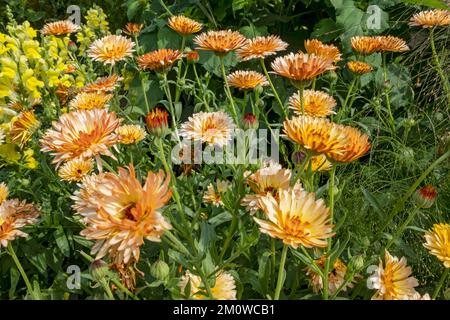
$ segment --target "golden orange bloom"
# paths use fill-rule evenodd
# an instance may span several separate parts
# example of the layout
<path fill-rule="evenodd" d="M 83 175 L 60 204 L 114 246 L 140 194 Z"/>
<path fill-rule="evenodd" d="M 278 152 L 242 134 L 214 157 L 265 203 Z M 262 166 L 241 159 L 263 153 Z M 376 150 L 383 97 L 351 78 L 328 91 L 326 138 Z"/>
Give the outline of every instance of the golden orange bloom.
<path fill-rule="evenodd" d="M 3 182 L 1 183 L 0 184 L 0 204 L 5 200 L 8 198 L 9 192 L 7 185 Z"/>
<path fill-rule="evenodd" d="M 64 21 L 59 21 L 48 23 L 41 29 L 41 34 L 46 35 L 63 35 L 70 34 L 76 32 L 80 30 L 80 27 L 77 25 L 68 20 L 62 20 Z"/>
<path fill-rule="evenodd" d="M 179 16 L 172 16 L 169 18 L 168 25 L 171 29 L 183 36 L 196 33 L 200 31 L 203 27 L 204 26 L 200 23 L 194 20 L 182 15 L 177 15 Z"/>
<path fill-rule="evenodd" d="M 37 223 L 39 214 L 39 211 L 32 205 L 18 199 L 7 200 L 5 199 L 0 202 L 0 246 L 7 247 L 9 241 L 13 241 L 16 237 L 27 237 L 28 234 L 20 230 L 22 227 Z"/>
<path fill-rule="evenodd" d="M 241 205 L 247 208 L 252 215 L 259 209 L 259 199 L 269 193 L 276 197 L 278 196 L 278 189 L 288 189 L 290 186 L 291 170 L 283 168 L 280 164 L 271 160 L 263 162 L 263 163 L 260 169 L 253 173 L 247 172 L 245 173 L 246 177 L 246 182 L 250 187 L 253 194 L 248 194 L 243 197 L 241 201 Z M 297 184 L 297 189 L 301 190 L 301 185 Z"/>
<path fill-rule="evenodd" d="M 74 99 L 69 102 L 69 106 L 71 109 L 82 110 L 102 109 L 108 107 L 108 102 L 113 98 L 112 94 L 101 93 L 89 92 L 82 92 L 77 94 Z"/>
<path fill-rule="evenodd" d="M 311 157 L 311 168 L 312 172 L 327 171 L 331 170 L 332 166 L 332 164 L 327 158 L 325 155 L 321 154 L 322 155 L 319 155 Z"/>
<path fill-rule="evenodd" d="M 254 217 L 254 219 L 259 226 L 262 233 L 265 233 L 274 238 L 281 239 L 284 244 L 292 246 L 295 249 L 301 246 L 309 248 L 314 247 L 322 248 L 327 246 L 327 239 L 334 236 L 332 230 L 333 226 L 330 222 L 330 214 L 322 199 L 316 200 L 314 193 L 310 193 L 302 190 L 300 191 L 291 189 L 287 190 L 280 189 L 277 200 L 269 193 L 265 196 L 259 199 L 259 206 L 266 215 L 267 220 L 265 220 Z"/>
<path fill-rule="evenodd" d="M 328 156 L 331 155 L 343 155 L 347 147 L 347 136 L 337 125 L 324 118 L 318 118 L 306 116 L 300 116 L 292 119 L 284 121 L 284 131 L 289 139 L 303 146 L 305 149 L 313 151 L 315 153 L 322 153 Z"/>
<path fill-rule="evenodd" d="M 198 51 L 194 50 L 190 51 L 186 53 L 186 58 L 188 62 L 192 62 L 193 63 L 198 61 L 199 59 L 199 55 Z"/>
<path fill-rule="evenodd" d="M 146 134 L 144 128 L 138 125 L 124 125 L 117 128 L 116 132 L 118 139 L 119 143 L 126 144 L 133 144 L 143 140 L 145 138 Z"/>
<path fill-rule="evenodd" d="M 163 136 L 168 130 L 168 117 L 169 115 L 167 111 L 163 109 L 158 108 L 154 108 L 147 114 L 146 119 L 147 128 L 148 128 L 150 133 L 154 134 L 157 136 Z"/>
<path fill-rule="evenodd" d="M 235 87 L 241 89 L 253 89 L 259 86 L 266 86 L 269 84 L 265 76 L 255 71 L 244 71 L 240 70 L 234 72 L 227 76 L 227 80 L 230 87 Z"/>
<path fill-rule="evenodd" d="M 376 289 L 377 291 L 372 298 L 372 300 L 403 300 L 413 296 L 417 293 L 414 287 L 418 286 L 418 282 L 415 278 L 411 276 L 412 272 L 410 267 L 407 266 L 406 258 L 401 258 L 400 260 L 396 257 L 391 256 L 389 252 L 386 249 L 384 265 L 380 258 L 379 266 L 372 265 L 368 268 L 367 273 L 374 273 L 367 279 L 368 289 Z"/>
<path fill-rule="evenodd" d="M 315 39 L 311 39 L 309 40 L 305 40 L 304 44 L 306 52 L 309 54 L 315 54 L 315 55 L 324 57 L 331 60 L 336 63 L 337 62 L 341 60 L 341 54 L 339 50 L 336 46 L 323 44 L 320 40 Z"/>
<path fill-rule="evenodd" d="M 233 132 L 236 126 L 229 115 L 222 111 L 217 112 L 202 112 L 196 113 L 189 117 L 187 121 L 181 125 L 180 135 L 187 139 L 224 147 L 232 138 Z"/>
<path fill-rule="evenodd" d="M 371 146 L 368 136 L 357 129 L 351 126 L 347 126 L 337 125 L 338 130 L 342 132 L 346 138 L 345 141 L 345 148 L 339 153 L 331 153 L 327 155 L 335 161 L 342 162 L 351 162 L 363 156 L 370 150 Z"/>
<path fill-rule="evenodd" d="M 425 234 L 425 238 L 426 242 L 424 245 L 430 252 L 431 254 L 435 256 L 443 263 L 445 268 L 450 268 L 450 224 L 439 223 L 434 225 L 432 230 L 427 231 Z"/>
<path fill-rule="evenodd" d="M 81 159 L 76 159 L 67 162 L 60 167 L 58 171 L 59 177 L 64 180 L 74 182 L 78 182 L 82 180 L 85 175 L 89 174 L 93 170 L 94 164 L 92 159 L 85 160 Z"/>
<path fill-rule="evenodd" d="M 334 98 L 325 92 L 321 91 L 309 90 L 303 90 L 304 110 L 304 114 L 315 117 L 325 117 L 331 114 L 336 114 L 333 110 L 336 105 L 336 102 Z M 289 108 L 293 109 L 295 114 L 302 115 L 302 110 L 300 97 L 298 93 L 295 93 L 289 100 Z"/>
<path fill-rule="evenodd" d="M 114 91 L 119 86 L 118 82 L 123 80 L 123 78 L 115 74 L 113 74 L 113 75 L 105 77 L 99 78 L 94 82 L 86 85 L 82 90 L 84 92 L 104 93 L 108 92 L 110 93 Z"/>
<path fill-rule="evenodd" d="M 216 189 L 212 183 L 209 184 L 205 193 L 203 197 L 203 201 L 206 203 L 210 203 L 217 207 L 222 206 L 223 206 L 222 197 L 223 194 L 226 193 L 230 186 L 229 182 L 225 180 L 225 181 L 221 180 L 217 180 L 216 183 Z"/>
<path fill-rule="evenodd" d="M 351 38 L 351 45 L 353 50 L 359 53 L 366 55 L 368 55 L 381 50 L 381 44 L 378 37 L 364 36 L 356 36 Z"/>
<path fill-rule="evenodd" d="M 274 62 L 271 65 L 274 72 L 283 77 L 290 79 L 294 82 L 302 82 L 311 80 L 323 73 L 330 70 L 334 70 L 333 60 L 312 54 L 296 53 L 298 54 L 291 53 L 285 56 L 276 58 Z"/>
<path fill-rule="evenodd" d="M 95 61 L 99 61 L 105 64 L 109 64 L 114 65 L 118 62 L 123 60 L 128 57 L 131 57 L 134 51 L 133 46 L 134 48 L 135 43 L 126 37 L 118 35 L 109 35 L 99 39 L 95 40 L 91 45 L 88 52 L 88 56 L 90 57 Z"/>
<path fill-rule="evenodd" d="M 236 300 L 236 290 L 235 281 L 233 277 L 230 273 L 221 270 L 216 273 L 215 283 L 214 287 L 211 288 L 212 298 L 218 300 Z M 195 275 L 188 271 L 186 271 L 185 275 L 180 279 L 179 286 L 181 294 L 183 294 L 186 287 L 189 282 L 191 288 L 190 292 L 190 296 L 185 298 L 192 298 L 190 299 L 200 300 L 208 298 L 208 294 L 205 289 L 200 276 Z"/>
<path fill-rule="evenodd" d="M 165 72 L 169 70 L 176 61 L 182 58 L 182 53 L 177 50 L 167 49 L 161 49 L 150 52 L 138 57 L 136 60 L 140 69 L 143 70 L 147 70 L 159 72 Z"/>
<path fill-rule="evenodd" d="M 338 288 L 345 283 L 345 276 L 347 272 L 347 267 L 345 263 L 341 259 L 337 258 L 334 263 L 333 267 L 332 269 L 330 265 L 330 269 L 328 276 L 328 282 L 329 292 L 332 296 Z M 306 273 L 310 278 L 310 284 L 314 292 L 316 293 L 320 292 L 323 288 L 323 284 L 322 277 L 310 267 L 306 267 Z M 315 260 L 316 265 L 323 270 L 325 266 L 326 256 L 322 255 L 319 259 Z M 346 291 L 348 287 L 349 288 L 353 288 L 353 283 L 349 282 L 343 287 L 342 291 Z"/>
<path fill-rule="evenodd" d="M 210 31 L 203 33 L 199 35 L 194 38 L 194 43 L 198 45 L 197 49 L 202 50 L 213 51 L 217 55 L 222 56 L 241 47 L 246 43 L 247 39 L 243 35 L 236 31 L 228 30 L 223 30 L 219 31 Z"/>
<path fill-rule="evenodd" d="M 18 117 L 13 120 L 10 132 L 9 133 L 11 137 L 12 142 L 18 144 L 22 147 L 29 141 L 34 133 L 39 128 L 41 124 L 39 120 L 37 119 L 33 110 L 26 111 L 22 111 L 18 116 Z"/>
<path fill-rule="evenodd" d="M 381 51 L 394 52 L 402 52 L 407 51 L 410 49 L 409 48 L 404 40 L 400 38 L 393 36 L 380 36 L 379 35 L 378 40 L 380 43 L 380 49 Z"/>
<path fill-rule="evenodd" d="M 58 166 L 63 162 L 69 161 L 75 159 L 82 159 L 86 160 L 91 158 L 96 157 L 99 168 L 101 168 L 101 162 L 100 155 L 105 155 L 116 159 L 109 149 L 117 143 L 117 136 L 114 131 L 119 127 L 121 121 L 114 112 L 109 113 L 106 109 L 95 109 L 91 110 L 80 110 L 61 115 L 59 121 L 53 123 L 53 128 L 47 130 L 44 136 L 41 140 L 42 147 L 41 151 L 49 152 L 55 157 L 53 161 Z"/>
<path fill-rule="evenodd" d="M 422 11 L 413 15 L 410 20 L 409 25 L 412 26 L 420 26 L 424 28 L 431 28 L 435 26 L 445 26 L 450 25 L 450 12 L 447 10 L 436 9 L 432 10 Z"/>
<path fill-rule="evenodd" d="M 361 61 L 349 61 L 347 64 L 347 66 L 352 73 L 362 75 L 370 72 L 373 71 L 373 67 L 369 64 Z"/>
<path fill-rule="evenodd" d="M 253 39 L 247 41 L 245 45 L 240 48 L 236 52 L 237 55 L 241 60 L 246 61 L 252 59 L 263 59 L 268 56 L 273 55 L 280 51 L 284 51 L 288 46 L 288 44 L 280 39 L 280 37 L 275 35 L 269 35 L 271 36 L 263 37 L 259 36 Z"/>
<path fill-rule="evenodd" d="M 86 227 L 80 234 L 88 239 L 96 241 L 91 252 L 96 255 L 96 259 L 100 259 L 108 254 L 115 263 L 127 263 L 132 261 L 139 262 L 140 248 L 144 243 L 145 239 L 155 242 L 160 242 L 165 231 L 171 229 L 171 225 L 164 218 L 159 211 L 169 200 L 172 194 L 169 188 L 170 175 L 166 177 L 162 171 L 158 173 L 148 172 L 146 180 L 143 186 L 137 178 L 134 167 L 130 165 L 127 169 L 120 167 L 117 174 L 107 173 L 85 177 L 79 189 L 72 198 L 76 202 L 73 206 L 77 214 L 82 215 Z"/>
<path fill-rule="evenodd" d="M 139 35 L 144 26 L 143 24 L 139 24 L 130 22 L 128 22 L 123 30 L 124 33 L 130 36 L 135 36 Z"/>

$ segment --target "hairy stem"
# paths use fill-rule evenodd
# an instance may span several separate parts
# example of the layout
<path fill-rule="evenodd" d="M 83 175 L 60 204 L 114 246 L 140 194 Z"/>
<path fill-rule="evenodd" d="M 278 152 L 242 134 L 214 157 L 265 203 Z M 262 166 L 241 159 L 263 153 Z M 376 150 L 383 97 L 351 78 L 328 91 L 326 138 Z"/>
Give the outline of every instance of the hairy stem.
<path fill-rule="evenodd" d="M 274 296 L 274 300 L 279 300 L 279 298 L 284 281 L 284 268 L 286 260 L 288 248 L 288 245 L 284 244 L 283 246 L 279 268 L 277 283 Z"/>

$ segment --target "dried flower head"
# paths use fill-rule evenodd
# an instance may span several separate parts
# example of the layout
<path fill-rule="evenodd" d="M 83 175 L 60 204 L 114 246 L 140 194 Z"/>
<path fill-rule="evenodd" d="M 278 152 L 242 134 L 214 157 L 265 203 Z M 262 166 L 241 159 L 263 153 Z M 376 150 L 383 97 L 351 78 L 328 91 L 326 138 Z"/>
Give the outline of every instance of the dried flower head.
<path fill-rule="evenodd" d="M 229 182 L 225 180 L 217 180 L 216 183 L 216 187 L 211 183 L 208 185 L 207 190 L 204 195 L 202 200 L 206 203 L 210 203 L 217 207 L 222 206 L 223 206 L 222 197 L 223 194 L 226 193 L 230 186 Z"/>
<path fill-rule="evenodd" d="M 345 276 L 347 272 L 347 266 L 341 259 L 337 258 L 334 263 L 333 267 L 330 266 L 330 270 L 328 276 L 328 284 L 329 292 L 332 296 L 336 291 L 337 289 L 343 286 L 342 291 L 346 291 L 348 287 L 349 288 L 353 288 L 353 282 L 346 283 Z M 321 276 L 311 268 L 309 267 L 305 269 L 307 274 L 310 278 L 310 284 L 314 292 L 316 293 L 320 292 L 323 288 L 323 281 Z M 316 265 L 323 270 L 325 266 L 326 256 L 322 255 L 319 259 L 315 260 Z"/>

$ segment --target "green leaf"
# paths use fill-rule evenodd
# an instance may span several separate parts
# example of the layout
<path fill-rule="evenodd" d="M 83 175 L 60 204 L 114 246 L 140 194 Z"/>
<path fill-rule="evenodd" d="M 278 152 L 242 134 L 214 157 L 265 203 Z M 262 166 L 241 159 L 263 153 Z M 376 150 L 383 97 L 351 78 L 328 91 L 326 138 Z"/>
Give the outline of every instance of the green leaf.
<path fill-rule="evenodd" d="M 384 217 L 385 215 L 383 209 L 381 205 L 378 201 L 372 194 L 372 193 L 363 187 L 361 185 L 361 190 L 364 196 L 364 197 L 371 206 L 373 208 L 380 218 Z"/>
<path fill-rule="evenodd" d="M 136 1 L 129 2 L 127 5 L 127 14 L 128 20 L 132 20 L 138 11 L 141 7 L 141 1 L 139 0 L 134 0 Z"/>
<path fill-rule="evenodd" d="M 433 8 L 444 9 L 449 9 L 450 7 L 450 6 L 445 4 L 443 1 L 437 0 L 403 0 L 403 2 L 411 4 L 425 6 Z"/>
<path fill-rule="evenodd" d="M 16 288 L 20 278 L 20 274 L 16 267 L 14 266 L 10 268 L 10 287 L 8 292 L 9 296 L 9 300 L 10 298 L 11 300 L 15 298 L 15 294 Z"/>
<path fill-rule="evenodd" d="M 55 239 L 57 245 L 60 250 L 63 254 L 64 256 L 69 257 L 70 255 L 70 248 L 69 243 L 63 228 L 61 226 L 57 226 L 59 227 L 54 231 L 53 235 Z"/>
<path fill-rule="evenodd" d="M 321 40 L 325 42 L 329 42 L 336 39 L 341 33 L 339 26 L 337 25 L 335 21 L 329 18 L 327 18 L 319 21 L 314 27 L 314 29 L 311 35 L 312 38 L 316 38 Z"/>
<path fill-rule="evenodd" d="M 169 28 L 165 26 L 158 31 L 157 36 L 157 44 L 159 49 L 163 48 L 180 49 L 181 43 L 181 37 L 175 32 Z"/>

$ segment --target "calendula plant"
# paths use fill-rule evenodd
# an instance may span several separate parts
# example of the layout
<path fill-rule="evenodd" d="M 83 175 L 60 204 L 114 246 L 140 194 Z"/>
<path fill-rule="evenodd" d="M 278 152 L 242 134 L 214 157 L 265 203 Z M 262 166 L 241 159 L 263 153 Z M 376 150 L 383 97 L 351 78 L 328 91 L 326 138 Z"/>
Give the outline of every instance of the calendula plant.
<path fill-rule="evenodd" d="M 142 3 L 144 13 L 151 13 L 151 19 L 132 19 L 138 13 L 127 11 L 130 22 L 113 31 L 114 17 L 96 5 L 87 11 L 81 26 L 68 20 L 46 22 L 38 32 L 28 20 L 20 24 L 10 17 L 0 38 L 0 257 L 1 298 L 57 299 L 62 298 L 97 299 L 274 299 L 353 299 L 420 300 L 446 298 L 449 266 L 448 185 L 449 135 L 445 123 L 449 108 L 441 108 L 441 120 L 435 119 L 404 96 L 413 89 L 401 60 L 416 49 L 403 36 L 391 35 L 387 28 L 375 34 L 363 31 L 330 40 L 312 35 L 297 43 L 275 32 L 278 28 L 256 27 L 249 19 L 245 25 L 218 25 L 209 6 L 201 11 L 205 17 L 201 22 L 196 10 L 175 13 L 175 7 L 160 1 L 162 12 L 154 12 Z M 433 71 L 442 83 L 443 92 L 448 91 L 446 65 L 434 42 L 434 28 L 449 26 L 449 10 L 435 10 L 413 14 L 410 25 L 428 28 Z M 77 286 L 69 286 L 72 265 L 79 266 L 82 282 Z M 430 275 L 423 267 L 431 264 L 435 274 Z"/>

